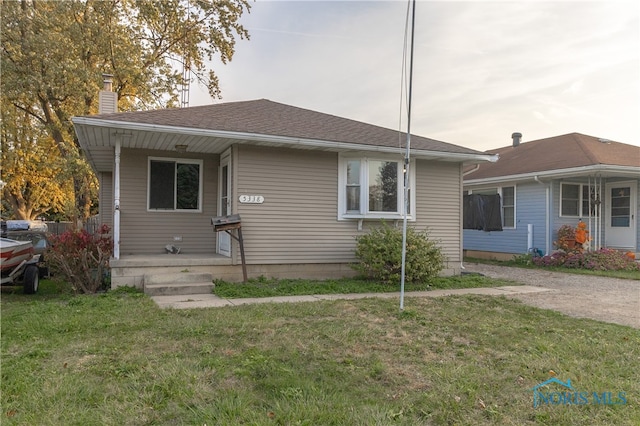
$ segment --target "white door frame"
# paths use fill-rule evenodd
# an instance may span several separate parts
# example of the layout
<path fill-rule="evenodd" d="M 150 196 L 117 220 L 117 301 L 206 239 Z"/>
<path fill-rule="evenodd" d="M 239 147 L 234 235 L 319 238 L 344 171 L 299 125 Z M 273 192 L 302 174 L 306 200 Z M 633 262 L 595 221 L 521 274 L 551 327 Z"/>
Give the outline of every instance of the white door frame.
<path fill-rule="evenodd" d="M 232 205 L 231 186 L 232 167 L 231 160 L 231 149 L 222 154 L 220 158 L 219 174 L 218 179 L 218 189 L 217 212 L 218 216 L 225 216 L 231 214 Z M 231 236 L 225 231 L 217 232 L 216 245 L 216 253 L 224 256 L 231 257 Z"/>
<path fill-rule="evenodd" d="M 637 181 L 622 181 L 618 182 L 610 182 L 605 184 L 605 195 L 606 199 L 605 218 L 605 224 L 604 228 L 605 234 L 605 246 L 614 248 L 631 249 L 635 251 L 637 244 L 637 213 L 636 209 L 637 205 L 636 196 L 637 198 Z M 612 209 L 615 207 L 612 203 L 612 188 L 622 188 L 625 187 L 630 187 L 630 193 L 629 199 L 630 205 L 630 209 L 628 213 L 629 217 L 629 226 L 620 225 L 616 226 L 612 226 Z"/>

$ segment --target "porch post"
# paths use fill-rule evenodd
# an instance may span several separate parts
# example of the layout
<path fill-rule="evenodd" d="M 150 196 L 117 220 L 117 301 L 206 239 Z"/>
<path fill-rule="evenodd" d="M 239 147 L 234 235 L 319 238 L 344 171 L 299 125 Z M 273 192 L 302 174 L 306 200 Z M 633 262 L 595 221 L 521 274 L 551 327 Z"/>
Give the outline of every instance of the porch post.
<path fill-rule="evenodd" d="M 113 250 L 113 257 L 117 260 L 120 256 L 120 205 L 120 165 L 121 143 L 121 136 L 116 134 L 115 145 L 115 154 L 114 177 L 114 204 L 113 227 L 113 241 L 114 245 Z"/>

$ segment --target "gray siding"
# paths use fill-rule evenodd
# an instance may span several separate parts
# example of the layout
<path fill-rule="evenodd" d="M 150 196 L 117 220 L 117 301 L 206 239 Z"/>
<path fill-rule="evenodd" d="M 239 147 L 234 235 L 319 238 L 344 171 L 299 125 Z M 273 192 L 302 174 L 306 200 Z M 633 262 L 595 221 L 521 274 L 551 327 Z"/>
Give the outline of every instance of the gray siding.
<path fill-rule="evenodd" d="M 171 153 L 162 151 L 123 149 L 121 157 L 121 254 L 163 254 L 165 245 L 172 244 L 181 247 L 183 253 L 215 253 L 215 235 L 210 223 L 211 217 L 216 216 L 216 208 L 218 185 L 218 173 L 219 157 L 215 155 L 205 156 L 200 155 Z M 149 156 L 173 158 L 203 159 L 203 208 L 201 213 L 181 212 L 147 212 L 147 169 Z M 182 241 L 174 241 L 174 236 L 182 237 Z"/>
<path fill-rule="evenodd" d="M 337 220 L 338 158 L 336 153 L 300 150 L 251 147 L 237 146 L 237 161 L 234 165 L 237 185 L 233 192 L 236 211 L 241 215 L 247 262 L 251 264 L 353 262 L 354 237 L 357 233 L 355 222 Z M 264 204 L 237 204 L 238 195 L 263 195 Z"/>
<path fill-rule="evenodd" d="M 461 198 L 461 187 L 462 177 L 459 163 L 442 163 L 430 161 L 417 161 L 416 166 L 416 222 L 410 224 L 419 230 L 428 230 L 431 239 L 437 241 L 450 263 L 458 264 L 461 260 L 461 225 L 462 221 Z"/>
<path fill-rule="evenodd" d="M 113 188 L 114 183 L 113 181 L 113 173 L 104 172 L 99 174 L 99 200 L 100 204 L 99 209 L 99 218 L 100 224 L 107 224 L 113 230 L 113 213 L 114 209 Z"/>
<path fill-rule="evenodd" d="M 357 230 L 357 221 L 338 221 L 337 216 L 338 155 L 334 153 L 313 151 L 251 147 L 245 145 L 237 147 L 237 161 L 234 166 L 237 178 L 237 189 L 234 193 L 234 202 L 242 195 L 263 195 L 264 204 L 236 204 L 236 211 L 241 215 L 247 263 L 252 264 L 302 263 L 337 263 L 354 261 L 355 238 L 381 222 L 377 220 L 366 221 L 362 231 Z M 432 238 L 440 241 L 449 260 L 457 263 L 460 259 L 460 193 L 461 183 L 460 166 L 454 163 L 417 162 L 417 222 L 410 224 L 418 229 L 429 228 Z"/>
<path fill-rule="evenodd" d="M 242 145 L 234 147 L 232 167 L 233 174 L 232 211 L 241 215 L 247 263 L 251 265 L 286 264 L 337 264 L 355 261 L 354 252 L 357 237 L 380 223 L 378 219 L 365 221 L 362 230 L 358 230 L 358 220 L 337 220 L 338 168 L 338 153 Z M 195 253 L 207 254 L 215 252 L 215 236 L 209 218 L 216 216 L 219 156 L 182 155 L 146 150 L 123 150 L 121 161 L 121 254 L 159 254 L 164 252 L 164 245 L 171 244 L 181 247 L 184 254 Z M 420 230 L 428 229 L 432 239 L 437 240 L 450 262 L 457 264 L 461 259 L 461 202 L 460 198 L 461 176 L 459 164 L 418 161 L 416 169 L 417 221 L 409 224 Z M 147 161 L 149 156 L 175 158 L 203 158 L 204 188 L 203 213 L 147 212 Z M 239 204 L 239 195 L 260 195 L 264 197 L 264 204 Z M 234 257 L 239 262 L 238 245 L 234 241 Z M 173 236 L 181 236 L 183 241 L 175 242 Z M 396 226 L 402 226 L 401 221 L 395 221 Z"/>
<path fill-rule="evenodd" d="M 472 250 L 505 253 L 520 254 L 526 253 L 528 248 L 528 225 L 533 224 L 533 246 L 544 252 L 546 243 L 546 193 L 545 186 L 537 183 L 516 184 L 516 225 L 514 230 L 506 228 L 502 231 L 484 232 L 486 231 L 465 229 L 463 238 L 465 250 Z M 512 186 L 506 183 L 501 186 Z"/>

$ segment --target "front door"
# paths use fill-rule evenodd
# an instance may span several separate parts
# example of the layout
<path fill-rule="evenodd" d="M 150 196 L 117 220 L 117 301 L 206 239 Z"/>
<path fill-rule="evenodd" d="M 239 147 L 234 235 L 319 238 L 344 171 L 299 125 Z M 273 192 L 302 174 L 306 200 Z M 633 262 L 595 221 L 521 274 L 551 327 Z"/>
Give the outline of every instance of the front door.
<path fill-rule="evenodd" d="M 225 216 L 231 214 L 231 156 L 228 150 L 221 158 L 219 171 L 218 208 L 218 216 Z M 227 232 L 223 231 L 221 232 L 217 232 L 217 243 L 216 252 L 219 254 L 230 257 L 231 255 L 231 237 Z"/>
<path fill-rule="evenodd" d="M 617 182 L 606 184 L 606 202 L 607 206 L 605 214 L 605 245 L 614 248 L 631 249 L 635 250 L 636 246 L 636 204 L 637 182 Z"/>

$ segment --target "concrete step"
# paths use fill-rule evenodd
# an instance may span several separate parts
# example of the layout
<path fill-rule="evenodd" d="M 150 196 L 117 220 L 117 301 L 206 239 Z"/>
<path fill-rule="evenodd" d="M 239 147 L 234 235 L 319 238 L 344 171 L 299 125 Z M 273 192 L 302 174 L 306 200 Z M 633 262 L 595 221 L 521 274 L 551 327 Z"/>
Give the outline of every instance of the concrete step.
<path fill-rule="evenodd" d="M 144 274 L 144 292 L 150 296 L 166 295 L 210 294 L 214 287 L 212 275 L 208 273 L 195 273 L 182 272 L 178 273 L 172 273 L 159 275 L 149 274 Z"/>

